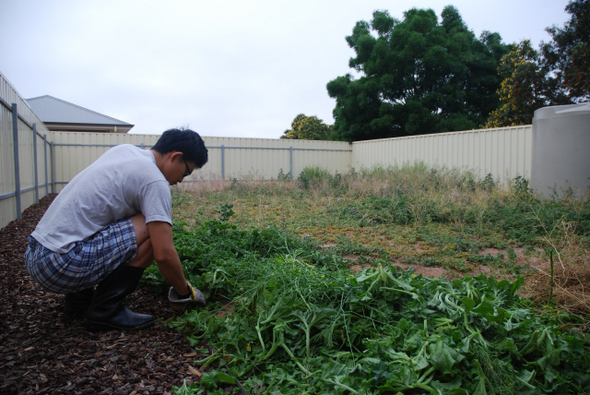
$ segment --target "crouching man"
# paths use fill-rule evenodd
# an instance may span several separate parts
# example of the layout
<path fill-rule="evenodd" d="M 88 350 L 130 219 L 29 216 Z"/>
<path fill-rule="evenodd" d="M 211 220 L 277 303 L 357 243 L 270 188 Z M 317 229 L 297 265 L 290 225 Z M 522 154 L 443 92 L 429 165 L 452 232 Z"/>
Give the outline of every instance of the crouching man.
<path fill-rule="evenodd" d="M 173 243 L 170 186 L 179 183 L 195 169 L 203 167 L 208 159 L 208 152 L 200 135 L 190 129 L 171 129 L 164 132 L 152 150 L 144 150 L 127 143 L 110 149 L 92 164 L 73 178 L 54 200 L 30 237 L 25 256 L 26 267 L 32 278 L 48 291 L 65 295 L 65 311 L 70 314 L 86 312 L 85 326 L 90 330 L 107 330 L 112 329 L 129 330 L 149 327 L 156 320 L 150 315 L 136 313 L 123 306 L 123 299 L 135 290 L 146 268 L 155 260 L 159 269 L 171 287 L 169 298 L 203 306 L 206 300 L 200 291 L 193 288 L 185 279 L 179 257 Z"/>

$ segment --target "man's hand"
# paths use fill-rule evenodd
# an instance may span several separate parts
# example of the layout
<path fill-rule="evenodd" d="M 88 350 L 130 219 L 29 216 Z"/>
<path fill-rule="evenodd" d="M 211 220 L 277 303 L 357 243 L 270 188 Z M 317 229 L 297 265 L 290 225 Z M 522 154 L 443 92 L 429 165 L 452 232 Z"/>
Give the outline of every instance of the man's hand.
<path fill-rule="evenodd" d="M 187 282 L 187 295 L 180 295 L 175 291 L 173 287 L 170 288 L 168 296 L 170 302 L 173 309 L 179 313 L 182 313 L 189 309 L 198 305 L 201 306 L 206 306 L 206 301 L 204 295 L 197 289 L 193 288 L 191 284 Z"/>

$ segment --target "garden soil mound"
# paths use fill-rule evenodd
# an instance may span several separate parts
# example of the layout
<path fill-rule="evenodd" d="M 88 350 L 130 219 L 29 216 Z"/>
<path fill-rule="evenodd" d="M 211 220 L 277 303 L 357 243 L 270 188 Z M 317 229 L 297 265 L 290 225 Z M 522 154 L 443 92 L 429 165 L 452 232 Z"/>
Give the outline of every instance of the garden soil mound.
<path fill-rule="evenodd" d="M 127 332 L 115 331 L 92 333 L 84 330 L 82 318 L 66 317 L 63 311 L 63 295 L 45 292 L 32 281 L 25 268 L 23 257 L 27 244 L 26 240 L 55 196 L 49 196 L 24 211 L 22 220 L 13 221 L 0 231 L 0 394 L 171 394 L 173 386 L 182 387 L 183 381 L 198 382 L 199 372 L 193 364 L 197 356 L 186 340 L 186 335 L 181 334 L 159 322 L 154 327 L 144 330 Z M 151 314 L 164 320 L 170 318 L 173 314 L 165 297 L 149 291 L 143 284 L 128 298 L 126 304 L 134 311 Z"/>

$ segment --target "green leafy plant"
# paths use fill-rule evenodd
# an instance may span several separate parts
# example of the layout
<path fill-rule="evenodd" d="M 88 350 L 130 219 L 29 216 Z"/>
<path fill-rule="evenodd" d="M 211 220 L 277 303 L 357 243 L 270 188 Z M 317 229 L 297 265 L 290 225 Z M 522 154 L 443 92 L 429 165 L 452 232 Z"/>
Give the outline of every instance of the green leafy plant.
<path fill-rule="evenodd" d="M 177 387 L 173 388 L 173 394 L 176 395 L 187 395 L 202 394 L 203 392 L 199 390 L 199 386 L 194 383 L 189 384 L 188 387 L 185 379 L 181 387 Z"/>
<path fill-rule="evenodd" d="M 221 204 L 217 212 L 220 216 L 222 221 L 227 221 L 236 213 L 232 210 L 233 208 L 233 204 L 225 203 L 226 204 Z"/>
<path fill-rule="evenodd" d="M 590 384 L 590 358 L 584 350 L 589 341 L 580 334 L 563 331 L 563 315 L 546 316 L 535 314 L 516 293 L 522 282 L 497 281 L 484 275 L 453 280 L 431 279 L 399 270 L 383 262 L 352 276 L 339 257 L 316 249 L 305 240 L 276 229 L 240 231 L 225 222 L 211 221 L 193 232 L 182 231 L 176 235 L 189 280 L 198 284 L 212 302 L 206 309 L 190 312 L 170 323 L 186 333 L 193 344 L 207 343 L 217 350 L 198 363 L 205 369 L 213 369 L 200 384 L 209 391 L 240 381 L 249 393 L 269 393 L 298 394 L 307 392 L 379 394 L 412 391 L 420 393 L 504 393 L 583 392 Z M 223 315 L 219 297 L 230 301 L 234 310 Z"/>

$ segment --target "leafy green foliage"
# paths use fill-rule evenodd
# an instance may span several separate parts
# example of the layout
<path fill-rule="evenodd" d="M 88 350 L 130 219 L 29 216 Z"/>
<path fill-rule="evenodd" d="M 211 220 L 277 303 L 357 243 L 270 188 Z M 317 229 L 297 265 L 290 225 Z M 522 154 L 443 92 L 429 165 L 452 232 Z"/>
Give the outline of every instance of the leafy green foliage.
<path fill-rule="evenodd" d="M 553 90 L 559 92 L 559 99 L 551 104 L 567 104 L 576 102 L 580 103 L 590 99 L 590 0 L 571 0 L 564 10 L 571 15 L 571 20 L 567 22 L 563 28 L 554 26 L 546 30 L 553 37 L 550 43 L 542 43 L 541 50 L 543 57 L 543 64 L 547 71 Z"/>
<path fill-rule="evenodd" d="M 309 189 L 311 186 L 321 184 L 326 178 L 331 177 L 328 171 L 322 168 L 315 166 L 310 166 L 303 169 L 299 176 L 297 180 L 300 186 L 304 189 Z"/>
<path fill-rule="evenodd" d="M 215 393 L 239 380 L 249 393 L 335 393 L 383 394 L 392 393 L 470 394 L 475 393 L 586 393 L 590 385 L 590 357 L 587 352 L 589 339 L 574 332 L 567 332 L 564 323 L 573 319 L 560 314 L 537 315 L 516 293 L 523 281 L 508 282 L 482 276 L 453 280 L 431 279 L 408 272 L 402 272 L 384 262 L 353 275 L 339 256 L 320 251 L 312 240 L 295 236 L 275 228 L 240 230 L 226 221 L 213 220 L 192 231 L 174 227 L 175 241 L 189 280 L 203 291 L 210 302 L 207 308 L 190 312 L 175 320 L 172 325 L 187 333 L 192 344 L 208 344 L 216 350 L 200 362 L 207 372 L 198 389 L 186 387 L 181 393 Z M 456 246 L 467 251 L 474 247 L 461 240 L 455 240 Z M 224 310 L 222 300 L 230 300 L 232 309 Z M 369 203 L 381 207 L 390 203 L 377 200 Z"/>
<path fill-rule="evenodd" d="M 177 387 L 173 388 L 173 394 L 176 395 L 191 395 L 203 392 L 199 391 L 199 387 L 194 383 L 189 384 L 188 386 L 185 379 L 182 387 Z"/>
<path fill-rule="evenodd" d="M 350 59 L 349 65 L 362 75 L 357 80 L 349 74 L 337 78 L 327 84 L 328 94 L 336 100 L 334 132 L 336 138 L 347 141 L 472 129 L 484 123 L 486 117 L 498 105 L 496 92 L 500 82 L 497 75 L 497 64 L 506 50 L 498 34 L 485 32 L 479 41 L 467 27 L 457 11 L 453 6 L 447 6 L 442 13 L 442 20 L 440 25 L 433 10 L 412 9 L 406 12 L 403 22 L 392 18 L 387 11 L 374 11 L 372 22 L 358 21 L 351 36 L 346 37 L 348 44 L 356 53 L 356 57 Z"/>
<path fill-rule="evenodd" d="M 449 5 L 442 11 L 440 24 L 433 10 L 412 9 L 404 13 L 403 21 L 392 18 L 387 11 L 375 11 L 370 22 L 358 21 L 346 41 L 356 54 L 348 63 L 359 76 L 348 74 L 336 78 L 327 84 L 328 94 L 337 100 L 334 112 L 335 123 L 332 138 L 348 141 L 472 129 L 480 127 L 499 127 L 531 124 L 535 110 L 547 106 L 580 103 L 590 100 L 590 0 L 573 0 L 564 8 L 572 17 L 563 27 L 553 26 L 546 29 L 553 39 L 549 43 L 541 43 L 539 53 L 531 47 L 529 40 L 507 45 L 502 43 L 498 33 L 483 32 L 478 40 L 467 27 L 456 9 Z"/>
<path fill-rule="evenodd" d="M 303 113 L 296 116 L 291 125 L 292 129 L 286 130 L 280 138 L 283 139 L 296 139 L 319 140 L 328 140 L 332 131 L 332 126 L 326 124 L 315 116 L 305 116 Z"/>
<path fill-rule="evenodd" d="M 500 106 L 491 113 L 485 127 L 513 126 L 532 123 L 534 111 L 545 106 L 579 103 L 590 100 L 590 27 L 590 0 L 573 0 L 564 9 L 572 16 L 562 29 L 555 26 L 546 29 L 553 39 L 548 43 L 541 43 L 539 53 L 532 48 L 528 40 L 512 45 L 510 52 L 503 57 L 498 69 L 499 74 L 503 81 L 499 90 Z"/>
<path fill-rule="evenodd" d="M 552 42 L 540 44 L 540 54 L 530 46 L 529 40 L 524 40 L 520 43 L 511 45 L 510 52 L 503 57 L 497 70 L 502 81 L 499 91 L 500 106 L 490 114 L 485 127 L 497 127 L 521 125 L 532 123 L 534 111 L 545 106 L 568 104 L 590 100 L 590 37 L 590 0 L 570 1 L 565 10 L 573 16 L 563 29 L 556 26 L 546 29 L 552 37 Z"/>
<path fill-rule="evenodd" d="M 220 219 L 223 221 L 228 221 L 232 215 L 233 216 L 235 214 L 233 210 L 232 211 L 233 205 L 231 204 L 226 203 L 221 205 L 218 211 L 219 216 L 220 214 Z"/>
<path fill-rule="evenodd" d="M 337 214 L 340 218 L 345 218 L 356 221 L 361 226 L 367 226 L 387 223 L 405 225 L 413 222 L 413 216 L 409 208 L 408 196 L 402 195 L 394 198 L 373 196 L 362 199 L 357 203 L 353 203 L 349 206 L 342 207 Z"/>
<path fill-rule="evenodd" d="M 547 200 L 541 200 L 535 197 L 528 185 L 528 181 L 520 176 L 513 181 L 514 197 L 510 202 L 497 200 L 491 201 L 486 216 L 487 221 L 494 222 L 496 228 L 504 233 L 508 238 L 521 242 L 531 242 L 554 231 L 560 231 L 558 228 L 560 223 L 571 223 L 576 224 L 574 231 L 581 235 L 590 235 L 590 212 L 589 208 L 590 201 L 586 201 L 584 205 L 575 209 L 570 206 L 567 201 L 559 201 L 555 199 Z"/>
<path fill-rule="evenodd" d="M 538 53 L 531 46 L 529 40 L 523 40 L 520 44 L 510 46 L 512 50 L 501 59 L 498 69 L 498 73 L 503 80 L 498 91 L 500 102 L 499 107 L 491 113 L 484 127 L 488 128 L 532 124 L 534 111 L 548 104 L 548 100 L 543 93 L 544 80 L 547 74 L 540 69 Z"/>

